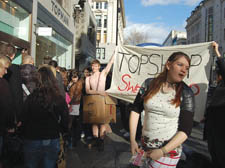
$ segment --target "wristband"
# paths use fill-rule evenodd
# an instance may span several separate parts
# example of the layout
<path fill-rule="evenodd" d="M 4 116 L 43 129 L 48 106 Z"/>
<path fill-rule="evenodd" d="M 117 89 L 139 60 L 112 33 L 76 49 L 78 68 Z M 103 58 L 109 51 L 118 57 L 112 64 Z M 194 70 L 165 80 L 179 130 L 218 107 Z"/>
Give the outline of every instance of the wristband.
<path fill-rule="evenodd" d="M 168 153 L 166 149 L 164 148 L 166 147 L 159 148 L 162 150 L 164 156 Z"/>

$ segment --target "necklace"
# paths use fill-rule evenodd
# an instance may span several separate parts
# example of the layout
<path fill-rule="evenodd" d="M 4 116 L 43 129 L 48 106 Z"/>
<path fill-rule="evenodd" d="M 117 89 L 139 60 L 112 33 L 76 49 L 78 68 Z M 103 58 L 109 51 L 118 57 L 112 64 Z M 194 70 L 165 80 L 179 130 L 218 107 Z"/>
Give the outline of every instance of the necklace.
<path fill-rule="evenodd" d="M 175 83 L 171 83 L 167 81 L 166 82 L 166 83 L 165 82 L 161 87 L 161 91 L 164 95 L 165 94 L 169 93 L 175 89 L 175 85 L 177 85 Z M 167 90 L 165 91 L 166 84 L 167 83 Z"/>
<path fill-rule="evenodd" d="M 176 84 L 177 83 L 171 83 L 173 82 L 166 81 L 166 82 L 168 85 L 168 87 L 173 87 L 173 89 Z"/>

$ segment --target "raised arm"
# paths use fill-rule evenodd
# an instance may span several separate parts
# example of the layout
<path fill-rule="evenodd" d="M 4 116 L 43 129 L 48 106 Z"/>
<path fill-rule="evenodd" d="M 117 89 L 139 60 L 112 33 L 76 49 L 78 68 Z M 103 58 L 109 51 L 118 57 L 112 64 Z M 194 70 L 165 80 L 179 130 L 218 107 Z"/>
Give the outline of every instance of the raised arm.
<path fill-rule="evenodd" d="M 219 45 L 214 41 L 212 44 L 213 47 L 217 56 L 217 57 L 221 57 L 221 55 L 218 49 L 219 47 Z"/>
<path fill-rule="evenodd" d="M 106 73 L 105 74 L 106 76 L 109 72 L 114 62 L 115 55 L 115 51 L 114 50 L 112 57 L 111 56 L 110 60 L 105 68 L 105 69 L 102 70 Z"/>
<path fill-rule="evenodd" d="M 215 42 L 213 42 L 212 45 L 213 46 L 218 59 L 217 60 L 217 64 L 219 69 L 220 75 L 221 75 L 223 80 L 225 81 L 225 62 L 224 58 L 222 58 L 220 53 L 218 49 L 219 47 L 219 45 Z"/>

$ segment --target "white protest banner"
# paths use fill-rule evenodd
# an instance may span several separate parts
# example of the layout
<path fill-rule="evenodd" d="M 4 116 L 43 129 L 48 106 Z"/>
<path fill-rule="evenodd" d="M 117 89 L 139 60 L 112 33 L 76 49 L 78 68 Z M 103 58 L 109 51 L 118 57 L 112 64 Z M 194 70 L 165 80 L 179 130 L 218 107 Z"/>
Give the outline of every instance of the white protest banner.
<path fill-rule="evenodd" d="M 194 120 L 199 122 L 203 117 L 206 105 L 207 93 L 208 89 L 208 85 L 210 77 L 210 70 L 213 63 L 212 52 L 213 51 L 211 46 L 212 42 L 208 42 L 206 43 L 202 43 L 187 45 L 181 45 L 169 47 L 148 47 L 126 46 L 120 46 L 116 52 L 116 56 L 114 62 L 113 74 L 112 79 L 111 88 L 107 92 L 112 96 L 116 98 L 124 100 L 129 102 L 133 102 L 138 92 L 141 85 L 147 78 L 156 76 L 162 71 L 167 60 L 170 55 L 174 52 L 180 51 L 186 53 L 191 59 L 191 65 L 187 76 L 184 80 L 192 89 L 195 95 L 196 106 Z"/>

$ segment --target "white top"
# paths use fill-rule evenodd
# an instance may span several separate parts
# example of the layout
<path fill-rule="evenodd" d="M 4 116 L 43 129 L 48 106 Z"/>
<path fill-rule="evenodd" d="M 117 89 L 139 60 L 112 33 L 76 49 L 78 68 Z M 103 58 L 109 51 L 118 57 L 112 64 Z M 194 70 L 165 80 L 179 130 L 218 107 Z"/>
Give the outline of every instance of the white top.
<path fill-rule="evenodd" d="M 176 107 L 176 105 L 172 105 L 171 102 L 173 98 L 174 100 L 175 94 L 175 90 L 171 91 L 167 93 L 162 93 L 161 88 L 160 91 L 150 99 L 144 104 L 145 114 L 144 123 L 142 133 L 143 136 L 147 136 L 150 140 L 157 139 L 160 141 L 166 141 L 171 139 L 177 132 L 179 115 L 180 113 L 180 107 Z"/>

